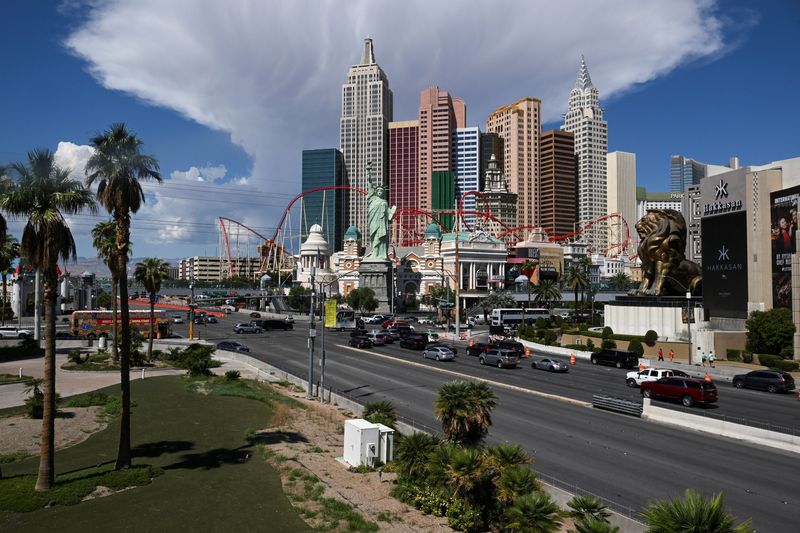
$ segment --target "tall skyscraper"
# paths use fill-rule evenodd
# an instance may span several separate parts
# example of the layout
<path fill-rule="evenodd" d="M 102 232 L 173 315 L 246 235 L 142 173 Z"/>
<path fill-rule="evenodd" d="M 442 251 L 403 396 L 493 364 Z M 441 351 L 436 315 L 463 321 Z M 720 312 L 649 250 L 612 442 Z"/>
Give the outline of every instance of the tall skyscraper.
<path fill-rule="evenodd" d="M 692 185 L 698 185 L 701 179 L 706 176 L 706 165 L 695 160 L 679 155 L 673 155 L 670 160 L 671 191 L 678 193 L 684 192 L 685 188 Z"/>
<path fill-rule="evenodd" d="M 375 60 L 372 39 L 368 38 L 364 40 L 361 61 L 349 69 L 346 83 L 342 85 L 342 103 L 340 125 L 340 145 L 344 160 L 346 184 L 363 190 L 367 190 L 367 165 L 371 163 L 374 177 L 377 183 L 385 185 L 387 174 L 388 123 L 392 121 L 393 111 L 393 96 L 386 76 Z M 355 224 L 364 234 L 364 244 L 368 245 L 369 235 L 365 230 L 367 213 L 365 196 L 355 191 L 350 191 L 348 195 L 348 218 L 344 225 Z"/>
<path fill-rule="evenodd" d="M 419 209 L 418 145 L 419 121 L 404 121 L 389 123 L 389 201 L 391 205 L 396 205 L 399 211 L 403 209 Z M 399 245 L 405 241 L 413 240 L 413 233 L 417 231 L 418 217 L 400 212 L 395 217 L 392 223 L 391 243 Z"/>
<path fill-rule="evenodd" d="M 450 171 L 433 171 L 431 178 L 431 211 L 438 211 L 447 210 L 452 211 L 455 205 L 456 193 L 455 174 Z M 455 218 L 452 214 L 438 214 L 434 216 L 439 220 L 444 231 L 450 231 L 454 228 Z"/>
<path fill-rule="evenodd" d="M 570 93 L 567 113 L 563 115 L 564 123 L 561 129 L 575 134 L 575 150 L 578 160 L 578 217 L 581 228 L 607 214 L 607 195 L 606 190 L 607 182 L 606 155 L 608 151 L 608 140 L 607 123 L 603 118 L 603 111 L 599 104 L 599 91 L 593 86 L 583 55 L 581 60 L 576 82 Z M 583 239 L 596 252 L 605 252 L 607 248 L 608 234 L 607 224 L 597 223 L 583 234 Z"/>
<path fill-rule="evenodd" d="M 631 242 L 626 248 L 618 247 L 610 252 L 618 254 L 623 254 L 633 250 L 632 243 L 639 240 L 634 226 L 637 221 L 636 216 L 637 203 L 636 190 L 636 154 L 626 152 L 616 151 L 607 154 L 607 213 L 620 213 L 627 223 Z M 609 244 L 621 244 L 625 238 L 625 228 L 619 219 L 609 220 Z"/>
<path fill-rule="evenodd" d="M 475 211 L 476 205 L 476 195 L 465 196 L 467 192 L 480 190 L 480 140 L 481 134 L 478 126 L 469 128 L 457 128 L 453 145 L 455 179 L 456 183 L 456 194 L 465 211 Z M 463 217 L 469 227 L 474 227 L 475 215 L 468 214 Z M 464 198 L 463 203 L 460 201 Z"/>
<path fill-rule="evenodd" d="M 328 243 L 332 244 L 334 252 L 341 250 L 342 238 L 345 229 L 344 225 L 345 213 L 345 191 L 340 189 L 325 191 L 309 195 L 303 198 L 304 211 L 302 218 L 310 226 L 302 231 L 307 232 L 311 225 L 318 224 L 323 228 L 323 233 Z M 302 150 L 302 189 L 305 192 L 319 187 L 344 185 L 344 166 L 341 152 L 337 149 L 317 149 L 315 150 Z"/>
<path fill-rule="evenodd" d="M 485 223 L 483 218 L 477 217 L 477 223 L 482 226 L 482 229 L 496 236 L 511 228 L 516 227 L 517 195 L 509 192 L 505 177 L 496 157 L 492 154 L 487 164 L 487 168 L 484 175 L 484 183 L 483 194 L 478 197 L 477 204 L 478 210 L 484 212 L 489 211 L 500 223 L 494 220 L 487 219 Z M 506 242 L 510 244 L 515 238 L 512 233 L 506 237 Z"/>
<path fill-rule="evenodd" d="M 462 99 L 453 97 L 447 92 L 441 90 L 436 86 L 431 86 L 420 92 L 419 121 L 419 195 L 420 209 L 427 210 L 433 209 L 433 195 L 432 178 L 434 172 L 453 172 L 453 160 L 454 156 L 452 146 L 457 128 L 462 128 L 466 126 L 466 105 Z M 421 221 L 419 230 L 424 230 L 425 226 Z"/>
<path fill-rule="evenodd" d="M 484 183 L 484 178 L 489 167 L 489 162 L 493 155 L 495 158 L 495 165 L 502 171 L 503 169 L 502 164 L 504 160 L 504 146 L 503 139 L 497 133 L 491 132 L 482 132 L 480 136 L 480 156 L 481 160 L 480 171 L 480 187 L 483 191 Z"/>
<path fill-rule="evenodd" d="M 577 220 L 577 163 L 574 147 L 574 133 L 558 130 L 550 130 L 542 134 L 541 139 L 540 159 L 539 216 L 540 227 L 546 231 L 550 238 L 575 232 Z"/>
<path fill-rule="evenodd" d="M 496 133 L 504 140 L 504 155 L 503 168 L 510 191 L 518 195 L 517 218 L 516 226 L 538 226 L 538 200 L 537 196 L 539 173 L 539 146 L 541 130 L 541 100 L 527 97 L 511 104 L 497 108 L 490 115 L 487 121 L 486 131 Z"/>

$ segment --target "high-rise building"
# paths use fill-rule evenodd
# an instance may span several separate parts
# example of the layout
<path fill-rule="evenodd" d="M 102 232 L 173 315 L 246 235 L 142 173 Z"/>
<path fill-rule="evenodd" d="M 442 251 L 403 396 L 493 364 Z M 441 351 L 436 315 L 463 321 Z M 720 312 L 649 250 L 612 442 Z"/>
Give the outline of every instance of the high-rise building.
<path fill-rule="evenodd" d="M 480 140 L 481 134 L 478 126 L 468 128 L 457 128 L 453 145 L 455 179 L 456 183 L 456 194 L 464 211 L 475 211 L 476 205 L 476 196 L 472 194 L 465 196 L 468 192 L 480 191 Z M 466 214 L 463 219 L 470 228 L 474 227 L 475 215 Z"/>
<path fill-rule="evenodd" d="M 456 191 L 455 176 L 453 172 L 449 171 L 433 171 L 431 178 L 431 203 L 430 210 L 434 212 L 445 210 L 451 211 L 455 208 Z M 454 228 L 455 217 L 451 214 L 437 214 L 436 217 L 445 231 L 450 231 Z"/>
<path fill-rule="evenodd" d="M 364 40 L 361 61 L 349 69 L 346 82 L 342 86 L 342 103 L 340 125 L 340 147 L 345 163 L 345 184 L 367 191 L 367 164 L 371 165 L 374 178 L 378 184 L 386 185 L 387 173 L 388 123 L 392 121 L 393 111 L 393 96 L 386 76 L 375 60 L 372 40 L 368 38 Z M 366 197 L 352 189 L 348 195 L 348 217 L 344 225 L 354 224 L 360 228 L 366 228 L 367 211 L 366 206 Z M 368 245 L 368 233 L 364 232 L 365 245 Z"/>
<path fill-rule="evenodd" d="M 481 180 L 480 187 L 482 191 L 484 187 L 483 179 L 489 166 L 489 162 L 494 155 L 496 164 L 502 172 L 503 169 L 502 164 L 504 160 L 504 146 L 503 139 L 497 133 L 491 132 L 482 132 L 480 138 L 481 143 L 480 150 L 481 165 L 480 166 L 480 178 Z"/>
<path fill-rule="evenodd" d="M 607 154 L 607 210 L 609 214 L 616 213 L 621 215 L 627 224 L 630 241 L 626 247 L 617 247 L 609 252 L 617 254 L 623 254 L 632 250 L 632 244 L 638 240 L 634 225 L 637 221 L 636 216 L 637 205 L 636 190 L 636 154 L 627 152 L 616 151 Z M 625 241 L 626 233 L 625 223 L 618 219 L 609 219 L 609 244 L 621 244 Z"/>
<path fill-rule="evenodd" d="M 345 189 L 323 191 L 308 195 L 303 200 L 304 212 L 301 219 L 310 226 L 314 224 L 319 224 L 327 241 L 333 245 L 335 251 L 341 250 L 342 238 L 345 229 L 344 222 L 346 216 Z M 338 149 L 318 149 L 314 150 L 302 150 L 302 188 L 303 192 L 309 191 L 316 188 L 328 186 L 340 186 L 344 184 L 344 166 L 342 154 Z M 306 232 L 309 228 L 303 228 Z"/>
<path fill-rule="evenodd" d="M 477 217 L 476 223 L 482 226 L 483 230 L 497 236 L 516 225 L 517 195 L 509 192 L 505 177 L 497 159 L 493 154 L 490 158 L 483 178 L 484 183 L 483 194 L 477 198 L 477 210 L 483 212 L 489 211 L 498 222 L 489 218 L 484 222 L 483 218 Z M 508 243 L 515 240 L 514 235 L 509 235 L 506 242 Z"/>
<path fill-rule="evenodd" d="M 540 161 L 539 202 L 539 224 L 551 238 L 556 236 L 569 234 L 576 230 L 577 218 L 577 162 L 574 149 L 574 133 L 558 130 L 550 130 L 541 135 Z"/>
<path fill-rule="evenodd" d="M 699 184 L 701 179 L 706 176 L 706 165 L 698 161 L 679 155 L 673 155 L 670 159 L 671 192 L 680 193 L 685 191 L 686 187 Z"/>
<path fill-rule="evenodd" d="M 419 208 L 418 143 L 419 121 L 403 121 L 389 123 L 389 201 L 391 205 L 397 206 L 399 213 L 393 218 L 391 239 L 393 244 L 400 245 L 416 232 L 418 224 L 418 217 L 410 214 L 404 214 L 402 210 Z"/>
<path fill-rule="evenodd" d="M 603 111 L 599 104 L 599 93 L 592 83 L 583 55 L 581 60 L 576 82 L 570 93 L 567 113 L 563 114 L 564 124 L 561 129 L 575 134 L 575 152 L 578 159 L 578 221 L 581 227 L 588 225 L 607 214 L 607 184 L 606 155 L 608 151 L 608 142 L 607 123 L 603 118 Z M 607 224 L 595 223 L 581 236 L 595 252 L 603 252 L 607 249 L 608 233 Z"/>
<path fill-rule="evenodd" d="M 538 222 L 538 211 L 537 196 L 539 173 L 539 145 L 541 130 L 541 101 L 535 98 L 525 97 L 511 104 L 497 108 L 489 115 L 486 128 L 488 132 L 496 133 L 503 139 L 504 147 L 503 169 L 510 191 L 518 195 L 517 216 L 516 226 L 536 226 Z"/>
<path fill-rule="evenodd" d="M 434 172 L 452 172 L 454 166 L 453 161 L 454 157 L 452 146 L 457 128 L 462 128 L 466 126 L 466 105 L 462 99 L 453 97 L 447 92 L 441 90 L 436 86 L 431 86 L 420 92 L 419 121 L 419 196 L 420 210 L 433 210 L 433 196 L 432 178 Z M 425 224 L 421 222 L 420 230 L 424 230 Z"/>

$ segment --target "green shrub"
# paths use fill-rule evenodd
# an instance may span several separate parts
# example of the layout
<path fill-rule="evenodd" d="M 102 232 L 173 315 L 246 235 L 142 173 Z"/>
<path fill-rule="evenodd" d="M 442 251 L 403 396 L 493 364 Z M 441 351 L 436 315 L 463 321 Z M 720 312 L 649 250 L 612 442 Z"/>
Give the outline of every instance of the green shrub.
<path fill-rule="evenodd" d="M 586 349 L 589 351 L 593 351 L 595 347 L 595 345 L 592 339 L 588 339 L 586 343 Z"/>
<path fill-rule="evenodd" d="M 395 407 L 390 401 L 381 400 L 366 404 L 362 413 L 362 417 L 366 420 L 373 423 L 379 423 L 389 427 L 394 428 L 396 423 L 397 415 Z"/>
<path fill-rule="evenodd" d="M 74 396 L 65 399 L 63 403 L 63 407 L 73 408 L 105 405 L 109 398 L 107 394 L 101 392 L 94 391 Z"/>
<path fill-rule="evenodd" d="M 794 354 L 794 347 L 791 345 L 787 345 L 789 346 L 785 346 L 780 350 L 779 355 L 784 359 L 792 359 Z"/>
<path fill-rule="evenodd" d="M 607 326 L 604 326 L 602 330 L 602 338 L 605 339 L 609 339 L 613 338 L 614 333 L 611 327 Z"/>
<path fill-rule="evenodd" d="M 647 346 L 652 347 L 656 344 L 655 343 L 658 339 L 658 333 L 653 330 L 649 330 L 645 333 L 644 337 L 644 341 Z"/>
<path fill-rule="evenodd" d="M 83 361 L 80 349 L 73 349 L 68 352 L 68 361 L 77 365 L 81 365 Z"/>
<path fill-rule="evenodd" d="M 240 371 L 236 370 L 229 370 L 225 372 L 224 376 L 226 380 L 230 381 L 234 381 L 240 379 L 241 376 Z"/>
<path fill-rule="evenodd" d="M 786 347 L 793 346 L 793 337 L 795 329 L 790 309 L 776 308 L 765 312 L 757 311 L 752 312 L 746 322 L 746 347 L 748 351 L 759 353 L 760 352 L 775 354 L 780 353 Z"/>
<path fill-rule="evenodd" d="M 644 349 L 641 342 L 637 339 L 633 339 L 635 340 L 630 341 L 628 346 L 628 350 L 636 353 L 638 357 L 642 357 L 644 353 Z"/>
<path fill-rule="evenodd" d="M 549 326 L 549 322 L 546 318 L 542 317 L 538 317 L 535 321 L 534 324 L 537 329 L 541 329 L 546 328 Z"/>
<path fill-rule="evenodd" d="M 775 360 L 770 366 L 778 369 L 785 372 L 792 372 L 797 371 L 800 366 L 800 364 L 798 361 L 788 360 Z"/>
<path fill-rule="evenodd" d="M 601 348 L 602 350 L 611 349 L 615 349 L 617 346 L 616 342 L 612 339 L 604 339 L 601 344 Z"/>
<path fill-rule="evenodd" d="M 43 393 L 35 394 L 27 398 L 24 403 L 25 403 L 26 413 L 29 418 L 36 419 L 43 419 Z"/>
<path fill-rule="evenodd" d="M 768 354 L 758 354 L 758 360 L 761 365 L 769 367 L 773 367 L 775 362 L 781 360 L 779 356 Z"/>
<path fill-rule="evenodd" d="M 562 347 L 573 350 L 582 351 L 590 351 L 590 350 L 587 345 L 581 344 L 565 344 L 567 345 L 562 345 Z"/>
<path fill-rule="evenodd" d="M 481 511 L 460 499 L 454 499 L 448 507 L 446 515 L 448 520 L 448 524 L 453 530 L 464 532 L 475 532 L 484 531 L 484 522 Z"/>
<path fill-rule="evenodd" d="M 557 338 L 557 335 L 554 330 L 548 329 L 545 332 L 544 336 L 544 340 L 546 344 L 551 345 L 556 342 Z"/>
<path fill-rule="evenodd" d="M 728 361 L 741 361 L 742 359 L 742 351 L 737 349 L 727 349 L 726 352 L 726 357 Z"/>
<path fill-rule="evenodd" d="M 751 352 L 743 351 L 742 354 L 742 359 L 744 363 L 751 364 L 753 361 L 753 355 Z"/>

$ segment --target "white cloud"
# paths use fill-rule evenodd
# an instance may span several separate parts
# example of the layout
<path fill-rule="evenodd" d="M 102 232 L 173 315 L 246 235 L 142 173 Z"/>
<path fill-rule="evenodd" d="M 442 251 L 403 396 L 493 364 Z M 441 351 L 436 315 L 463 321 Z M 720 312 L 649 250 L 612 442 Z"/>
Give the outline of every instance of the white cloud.
<path fill-rule="evenodd" d="M 85 145 L 78 145 L 71 142 L 60 141 L 54 154 L 54 159 L 56 164 L 63 169 L 69 169 L 72 177 L 81 181 L 85 181 L 85 167 L 89 159 L 93 155 L 94 150 L 91 146 Z"/>
<path fill-rule="evenodd" d="M 218 166 L 198 167 L 192 166 L 186 171 L 173 171 L 170 175 L 171 178 L 176 180 L 204 182 L 215 182 L 225 177 L 227 170 L 223 164 Z"/>

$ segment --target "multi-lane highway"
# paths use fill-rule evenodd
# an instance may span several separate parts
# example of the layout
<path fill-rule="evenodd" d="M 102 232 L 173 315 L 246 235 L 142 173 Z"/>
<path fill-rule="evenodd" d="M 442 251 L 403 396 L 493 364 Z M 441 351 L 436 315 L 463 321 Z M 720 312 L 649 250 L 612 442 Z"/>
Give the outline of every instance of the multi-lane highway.
<path fill-rule="evenodd" d="M 581 363 L 571 368 L 567 375 L 532 370 L 528 364 L 508 370 L 480 366 L 475 358 L 460 354 L 456 361 L 444 363 L 422 359 L 421 353 L 400 348 L 395 344 L 363 351 L 347 347 L 347 333 L 327 333 L 326 384 L 364 403 L 381 399 L 391 400 L 403 417 L 432 428 L 439 427 L 432 411 L 438 385 L 459 377 L 488 379 L 498 396 L 489 439 L 520 443 L 533 455 L 535 470 L 602 496 L 620 505 L 637 509 L 652 500 L 680 495 L 689 486 L 707 493 L 725 491 L 727 504 L 738 517 L 752 517 L 758 531 L 786 532 L 800 520 L 799 500 L 795 486 L 798 481 L 797 455 L 652 423 L 585 407 L 593 394 L 603 393 L 637 400 L 638 390 L 625 387 L 623 370 Z M 307 374 L 307 330 L 300 323 L 294 331 L 271 331 L 261 334 L 237 335 L 232 332 L 233 317 L 197 328 L 198 333 L 209 340 L 235 339 L 250 346 L 252 356 L 306 378 Z M 798 402 L 791 396 L 739 390 L 720 383 L 719 412 L 799 428 Z M 176 325 L 177 333 L 186 335 L 187 325 Z M 700 413 L 710 409 L 694 408 L 690 411 Z"/>

